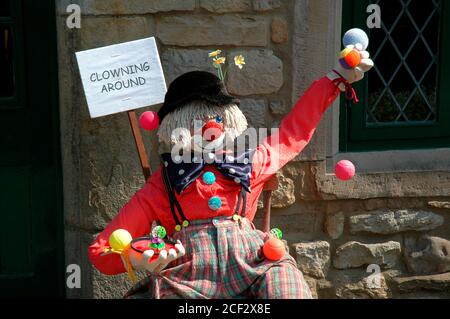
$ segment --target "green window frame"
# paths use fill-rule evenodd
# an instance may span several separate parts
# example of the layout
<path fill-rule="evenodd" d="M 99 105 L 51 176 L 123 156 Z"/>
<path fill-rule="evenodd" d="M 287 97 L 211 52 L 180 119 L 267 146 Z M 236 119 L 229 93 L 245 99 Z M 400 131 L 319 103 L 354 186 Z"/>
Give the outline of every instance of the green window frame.
<path fill-rule="evenodd" d="M 13 78 L 13 94 L 9 96 L 0 97 L 1 108 L 6 109 L 20 109 L 25 107 L 26 100 L 25 102 L 23 98 L 25 87 L 24 65 L 25 66 L 23 39 L 24 36 L 23 31 L 23 24 L 21 12 L 22 12 L 22 1 L 3 0 L 3 4 L 5 8 L 8 8 L 8 15 L 0 15 L 0 30 L 4 31 L 8 29 L 8 35 L 11 39 L 12 45 L 12 57 L 13 63 L 12 68 Z"/>
<path fill-rule="evenodd" d="M 3 228 L 0 232 L 0 298 L 63 297 L 65 293 L 64 266 L 64 229 L 62 197 L 61 157 L 59 126 L 56 19 L 55 1 L 18 0 L 0 0 L 0 40 L 0 75 L 3 83 L 10 84 L 13 77 L 13 90 L 0 90 L 0 152 L 0 212 Z M 8 69 L 4 73 L 4 64 Z"/>
<path fill-rule="evenodd" d="M 343 98 L 341 102 L 339 146 L 341 152 L 354 152 L 438 148 L 450 147 L 450 2 L 443 0 L 388 0 L 398 2 L 403 8 L 401 13 L 407 15 L 411 22 L 415 16 L 405 9 L 413 1 L 428 1 L 437 7 L 436 12 L 440 14 L 438 55 L 431 58 L 437 65 L 437 83 L 435 109 L 430 109 L 434 120 L 413 121 L 406 118 L 398 122 L 378 122 L 369 112 L 372 112 L 370 102 L 377 106 L 373 95 L 369 93 L 369 86 L 381 72 L 374 69 L 367 74 L 364 80 L 354 85 L 361 103 L 347 109 Z M 422 96 L 425 102 L 430 106 L 423 92 L 423 83 L 414 71 L 414 66 L 408 65 L 408 58 L 410 54 L 414 54 L 414 46 L 425 38 L 423 30 L 412 22 L 417 32 L 417 39 L 406 54 L 395 48 L 402 66 L 409 73 L 417 88 L 410 91 L 411 96 L 401 101 L 408 101 L 403 105 L 397 102 L 395 93 L 391 89 L 392 81 L 395 81 L 395 69 L 394 76 L 386 78 L 386 93 L 390 100 L 398 106 L 399 116 L 403 117 L 403 112 L 412 102 L 415 94 Z M 343 0 L 343 17 L 342 28 L 343 32 L 355 26 L 366 31 L 370 36 L 371 32 L 366 23 L 368 17 L 367 8 L 370 4 L 379 4 L 381 8 L 381 18 L 383 22 L 383 0 Z M 392 44 L 395 40 L 390 26 L 383 25 L 384 30 L 388 30 L 385 43 Z M 376 65 L 378 59 L 389 59 L 390 57 L 376 55 L 377 48 L 369 46 Z M 369 117 L 374 118 L 371 124 Z"/>

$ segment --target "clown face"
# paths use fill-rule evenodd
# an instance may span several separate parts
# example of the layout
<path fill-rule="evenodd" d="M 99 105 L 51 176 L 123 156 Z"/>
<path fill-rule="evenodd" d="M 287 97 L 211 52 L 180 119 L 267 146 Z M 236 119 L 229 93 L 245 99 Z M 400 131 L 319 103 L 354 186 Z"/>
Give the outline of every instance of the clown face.
<path fill-rule="evenodd" d="M 203 101 L 193 101 L 177 109 L 166 116 L 159 127 L 158 134 L 160 145 L 160 153 L 164 153 L 171 152 L 175 149 L 181 149 L 187 152 L 193 151 L 202 153 L 211 152 L 232 148 L 237 137 L 247 130 L 248 124 L 247 120 L 245 116 L 236 104 L 232 103 L 224 106 L 215 106 Z"/>

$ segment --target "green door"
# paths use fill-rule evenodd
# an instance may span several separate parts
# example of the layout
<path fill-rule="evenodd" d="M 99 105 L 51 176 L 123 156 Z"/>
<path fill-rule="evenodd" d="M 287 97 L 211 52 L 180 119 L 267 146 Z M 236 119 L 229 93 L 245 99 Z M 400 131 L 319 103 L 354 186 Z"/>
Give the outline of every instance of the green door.
<path fill-rule="evenodd" d="M 56 61 L 55 47 L 56 41 L 55 11 L 53 1 L 13 0 L 0 0 L 0 297 L 54 297 L 63 296 L 63 235 L 59 140 L 58 129 Z"/>

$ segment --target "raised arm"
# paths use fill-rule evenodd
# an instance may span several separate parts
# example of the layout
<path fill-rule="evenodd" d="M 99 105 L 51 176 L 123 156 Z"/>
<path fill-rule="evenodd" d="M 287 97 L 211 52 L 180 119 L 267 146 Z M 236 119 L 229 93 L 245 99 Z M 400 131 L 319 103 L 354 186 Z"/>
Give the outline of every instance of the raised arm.
<path fill-rule="evenodd" d="M 263 182 L 267 180 L 302 151 L 310 141 L 325 111 L 333 102 L 339 94 L 340 90 L 338 86 L 328 77 L 323 78 L 314 82 L 311 86 L 296 104 L 291 112 L 283 119 L 277 132 L 266 138 L 257 148 L 253 160 L 253 177 L 256 182 Z"/>
<path fill-rule="evenodd" d="M 356 50 L 360 56 L 360 62 L 358 66 L 354 68 L 345 67 L 342 63 L 338 62 L 334 70 L 324 77 L 314 82 L 304 95 L 300 99 L 296 104 L 293 109 L 282 121 L 279 130 L 274 134 L 265 139 L 257 148 L 253 160 L 253 171 L 252 173 L 253 183 L 263 183 L 267 180 L 302 151 L 310 141 L 324 113 L 337 97 L 341 91 L 345 91 L 347 99 L 352 99 L 356 102 L 358 101 L 351 84 L 364 78 L 364 73 L 370 70 L 374 64 L 370 57 L 369 52 L 361 50 L 356 45 L 350 45 L 345 49 L 352 51 Z"/>

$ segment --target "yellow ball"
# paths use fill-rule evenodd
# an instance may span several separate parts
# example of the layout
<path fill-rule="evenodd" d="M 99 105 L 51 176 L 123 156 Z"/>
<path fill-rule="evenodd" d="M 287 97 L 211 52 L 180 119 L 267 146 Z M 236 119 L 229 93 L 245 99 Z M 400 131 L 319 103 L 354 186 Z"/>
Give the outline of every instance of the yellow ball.
<path fill-rule="evenodd" d="M 109 238 L 109 243 L 112 249 L 117 250 L 115 251 L 120 251 L 122 250 L 130 244 L 132 240 L 132 238 L 131 234 L 127 231 L 122 229 L 118 229 L 111 234 Z"/>

